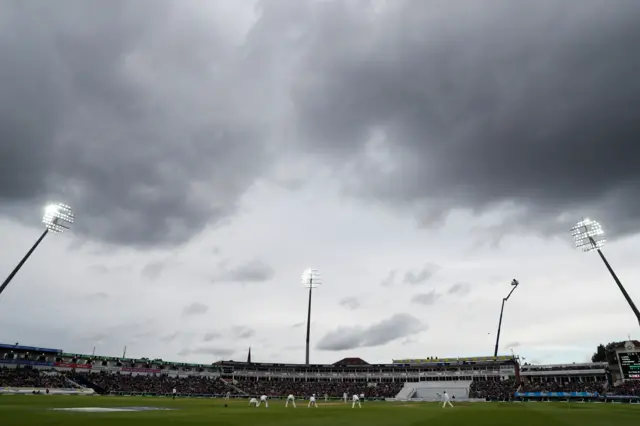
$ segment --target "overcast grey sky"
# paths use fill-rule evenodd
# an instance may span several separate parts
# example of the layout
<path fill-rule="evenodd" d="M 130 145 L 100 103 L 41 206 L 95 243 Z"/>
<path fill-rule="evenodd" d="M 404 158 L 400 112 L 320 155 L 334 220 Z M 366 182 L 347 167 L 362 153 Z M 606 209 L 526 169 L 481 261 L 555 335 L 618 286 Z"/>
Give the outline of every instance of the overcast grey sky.
<path fill-rule="evenodd" d="M 73 205 L 78 223 L 72 233 L 48 238 L 0 298 L 0 341 L 61 348 L 68 351 L 119 355 L 126 344 L 128 355 L 198 362 L 244 358 L 250 345 L 254 361 L 303 362 L 307 295 L 298 282 L 306 267 L 320 268 L 325 280 L 313 300 L 312 362 L 332 362 L 346 356 L 359 356 L 370 362 L 386 362 L 395 357 L 471 356 L 492 354 L 500 303 L 516 277 L 522 284 L 507 305 L 500 352 L 514 351 L 535 362 L 585 361 L 600 342 L 637 337 L 637 322 L 597 256 L 574 251 L 567 230 L 584 215 L 599 219 L 611 237 L 606 252 L 632 296 L 640 300 L 640 269 L 633 253 L 640 241 L 640 151 L 637 140 L 640 130 L 640 56 L 633 54 L 640 35 L 640 2 L 633 0 L 500 1 L 380 0 L 55 1 L 0 0 L 0 236 L 0 270 L 8 273 L 39 235 L 41 207 L 50 200 Z"/>

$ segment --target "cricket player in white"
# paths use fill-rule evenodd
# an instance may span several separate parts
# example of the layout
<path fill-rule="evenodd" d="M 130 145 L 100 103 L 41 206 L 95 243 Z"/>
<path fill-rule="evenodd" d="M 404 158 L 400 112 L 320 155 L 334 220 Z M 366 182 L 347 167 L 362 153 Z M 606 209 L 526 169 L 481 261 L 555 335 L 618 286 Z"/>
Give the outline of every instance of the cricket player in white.
<path fill-rule="evenodd" d="M 316 396 L 314 393 L 310 398 L 309 400 L 308 407 L 309 409 L 312 405 L 316 408 L 317 408 L 316 397 Z"/>
<path fill-rule="evenodd" d="M 258 400 L 255 398 L 251 398 L 249 402 L 249 406 L 253 406 L 257 407 L 258 405 Z"/>
<path fill-rule="evenodd" d="M 446 408 L 447 404 L 451 407 L 453 408 L 453 406 L 450 401 L 450 398 L 447 392 L 445 391 L 444 390 L 443 397 L 444 401 L 443 406 L 443 408 Z"/>
<path fill-rule="evenodd" d="M 361 407 L 360 399 L 357 394 L 354 394 L 352 398 L 352 408 L 355 408 L 356 404 L 357 403 L 360 409 Z"/>
<path fill-rule="evenodd" d="M 257 407 L 261 406 L 261 405 L 264 401 L 265 407 L 266 408 L 268 408 L 268 404 L 267 397 L 266 395 L 262 395 L 261 397 L 260 395 L 260 399 L 258 403 Z"/>
<path fill-rule="evenodd" d="M 230 398 L 230 392 L 227 392 L 224 399 L 227 400 L 231 399 Z"/>
<path fill-rule="evenodd" d="M 345 393 L 343 393 L 343 397 L 345 405 L 348 401 L 348 395 L 345 391 Z"/>
<path fill-rule="evenodd" d="M 324 401 L 327 402 L 328 400 L 328 395 L 326 392 L 324 395 Z"/>
<path fill-rule="evenodd" d="M 285 406 L 286 407 L 288 407 L 289 403 L 291 402 L 294 408 L 296 408 L 295 399 L 293 394 L 289 394 L 291 395 L 288 395 L 287 400 Z"/>
<path fill-rule="evenodd" d="M 176 398 L 177 390 L 178 389 L 174 388 L 172 390 L 172 399 L 175 399 Z"/>

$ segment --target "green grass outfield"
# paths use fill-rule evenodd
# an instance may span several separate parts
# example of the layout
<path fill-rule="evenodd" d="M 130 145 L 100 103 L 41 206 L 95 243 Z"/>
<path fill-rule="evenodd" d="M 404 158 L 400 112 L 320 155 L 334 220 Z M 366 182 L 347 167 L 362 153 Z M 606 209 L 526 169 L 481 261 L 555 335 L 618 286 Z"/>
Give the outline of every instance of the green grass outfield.
<path fill-rule="evenodd" d="M 135 397 L 109 397 L 22 395 L 11 396 L 1 395 L 0 400 L 0 425 L 5 426 L 57 425 L 72 426 L 126 425 L 145 426 L 184 425 L 249 426 L 279 425 L 286 426 L 413 426 L 421 425 L 508 426 L 598 426 L 618 424 L 640 424 L 640 405 L 619 404 L 557 403 L 459 403 L 452 409 L 442 409 L 438 403 L 364 403 L 362 409 L 352 409 L 351 404 L 319 402 L 319 408 L 307 408 L 304 401 L 299 401 L 298 409 L 284 408 L 284 400 L 271 400 L 269 408 L 248 408 L 248 401 L 239 400 L 233 401 L 225 409 L 223 399 L 182 399 Z M 115 412 L 102 413 L 53 411 L 52 408 L 91 407 L 124 407 L 128 406 L 163 407 L 177 409 L 173 411 Z"/>

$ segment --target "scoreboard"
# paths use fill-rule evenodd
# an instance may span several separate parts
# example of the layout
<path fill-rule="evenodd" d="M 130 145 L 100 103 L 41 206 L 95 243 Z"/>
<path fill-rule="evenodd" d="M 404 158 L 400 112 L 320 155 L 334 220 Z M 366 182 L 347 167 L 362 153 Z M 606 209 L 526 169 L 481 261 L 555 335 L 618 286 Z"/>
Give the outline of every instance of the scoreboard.
<path fill-rule="evenodd" d="M 618 354 L 618 358 L 621 370 L 622 375 L 625 380 L 630 379 L 640 379 L 640 352 L 623 352 Z"/>

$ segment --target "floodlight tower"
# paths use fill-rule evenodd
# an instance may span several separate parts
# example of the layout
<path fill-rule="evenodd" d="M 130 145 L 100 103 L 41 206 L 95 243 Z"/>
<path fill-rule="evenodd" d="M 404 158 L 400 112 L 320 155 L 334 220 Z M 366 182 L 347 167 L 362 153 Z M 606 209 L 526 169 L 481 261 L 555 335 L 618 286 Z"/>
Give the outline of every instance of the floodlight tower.
<path fill-rule="evenodd" d="M 570 230 L 573 237 L 576 247 L 585 252 L 596 250 L 599 255 L 631 308 L 640 324 L 640 313 L 636 306 L 604 255 L 601 250 L 606 240 L 604 231 L 598 222 L 587 218 L 579 222 Z"/>
<path fill-rule="evenodd" d="M 513 279 L 510 285 L 513 287 L 506 297 L 502 299 L 502 304 L 499 319 L 496 341 L 494 351 L 494 357 L 497 357 L 498 353 L 500 335 L 501 331 L 501 326 L 502 322 L 505 303 L 518 286 L 520 281 Z"/>
<path fill-rule="evenodd" d="M 63 204 L 50 204 L 45 208 L 45 212 L 42 221 L 45 226 L 45 230 L 38 239 L 5 280 L 0 287 L 0 294 L 1 294 L 38 246 L 48 233 L 61 233 L 70 228 L 74 221 L 74 215 L 71 208 L 67 205 Z"/>
<path fill-rule="evenodd" d="M 312 290 L 317 287 L 321 284 L 321 276 L 318 270 L 313 268 L 309 268 L 304 271 L 302 275 L 301 282 L 304 287 L 309 289 L 308 308 L 307 318 L 306 341 L 306 349 L 305 364 L 309 366 L 309 356 L 310 334 L 311 312 Z"/>

